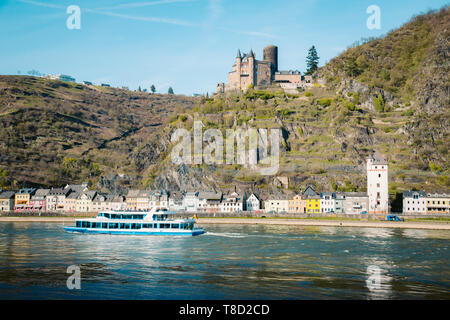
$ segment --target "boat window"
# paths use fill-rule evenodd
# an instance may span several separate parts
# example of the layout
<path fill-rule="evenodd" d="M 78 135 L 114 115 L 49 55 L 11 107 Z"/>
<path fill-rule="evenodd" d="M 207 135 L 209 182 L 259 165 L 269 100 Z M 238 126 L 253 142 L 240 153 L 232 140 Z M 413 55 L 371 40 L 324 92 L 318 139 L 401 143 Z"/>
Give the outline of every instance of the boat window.
<path fill-rule="evenodd" d="M 111 218 L 113 219 L 117 219 L 117 216 L 119 215 L 115 214 L 111 214 Z"/>
<path fill-rule="evenodd" d="M 107 223 L 102 223 L 102 228 L 106 229 L 107 227 Z"/>
<path fill-rule="evenodd" d="M 158 228 L 158 224 L 154 223 L 156 224 L 153 224 L 153 228 Z"/>
<path fill-rule="evenodd" d="M 110 214 L 109 213 L 105 213 L 105 217 L 108 218 L 110 218 Z"/>
<path fill-rule="evenodd" d="M 76 223 L 76 227 L 81 227 L 81 221 L 77 221 Z"/>
<path fill-rule="evenodd" d="M 171 225 L 172 229 L 179 229 L 179 224 L 173 224 Z"/>

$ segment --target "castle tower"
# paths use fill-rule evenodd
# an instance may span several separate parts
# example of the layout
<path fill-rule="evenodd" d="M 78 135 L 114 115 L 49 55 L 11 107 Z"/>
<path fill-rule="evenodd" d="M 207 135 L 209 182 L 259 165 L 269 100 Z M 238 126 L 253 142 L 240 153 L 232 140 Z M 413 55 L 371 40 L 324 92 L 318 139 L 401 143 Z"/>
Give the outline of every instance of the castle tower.
<path fill-rule="evenodd" d="M 240 75 L 241 71 L 241 64 L 242 58 L 240 50 L 238 48 L 238 52 L 236 58 L 236 66 L 238 74 Z"/>
<path fill-rule="evenodd" d="M 248 55 L 248 68 L 249 80 L 249 84 L 253 84 L 254 86 L 256 85 L 255 76 L 255 56 L 253 50 L 251 49 Z M 245 90 L 248 88 L 242 88 Z"/>
<path fill-rule="evenodd" d="M 367 160 L 367 190 L 369 201 L 369 213 L 376 214 L 389 214 L 389 204 L 388 200 L 389 196 L 388 191 L 388 164 L 387 160 L 382 157 L 377 151 L 373 156 L 369 156 Z"/>
<path fill-rule="evenodd" d="M 276 46 L 272 45 L 267 45 L 263 50 L 263 60 L 271 63 L 271 77 L 273 81 L 275 73 L 276 72 L 278 71 L 278 49 Z"/>

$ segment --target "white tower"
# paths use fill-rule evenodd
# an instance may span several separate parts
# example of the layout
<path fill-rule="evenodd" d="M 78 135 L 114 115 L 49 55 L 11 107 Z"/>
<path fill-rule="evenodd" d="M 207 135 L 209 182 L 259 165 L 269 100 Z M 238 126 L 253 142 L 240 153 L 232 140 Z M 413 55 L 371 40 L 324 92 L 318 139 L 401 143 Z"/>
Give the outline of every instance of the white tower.
<path fill-rule="evenodd" d="M 377 151 L 373 156 L 370 156 L 367 160 L 367 189 L 369 201 L 369 214 L 389 214 L 389 205 L 388 198 L 389 200 L 388 189 L 388 164 L 387 160 L 382 157 Z"/>

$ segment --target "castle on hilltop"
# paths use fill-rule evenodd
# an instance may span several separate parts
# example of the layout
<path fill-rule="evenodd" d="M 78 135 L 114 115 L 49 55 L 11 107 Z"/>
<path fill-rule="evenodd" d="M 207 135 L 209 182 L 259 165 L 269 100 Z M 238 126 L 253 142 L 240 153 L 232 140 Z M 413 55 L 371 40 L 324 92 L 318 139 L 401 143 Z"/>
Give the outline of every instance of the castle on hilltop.
<path fill-rule="evenodd" d="M 217 93 L 222 93 L 230 91 L 245 91 L 251 86 L 269 86 L 275 83 L 279 83 L 284 89 L 289 88 L 294 88 L 311 85 L 313 81 L 313 76 L 302 76 L 299 70 L 281 71 L 278 70 L 278 46 L 270 45 L 263 48 L 263 60 L 256 60 L 253 50 L 246 54 L 242 54 L 239 49 L 232 70 L 228 75 L 228 84 L 222 83 L 217 83 Z"/>

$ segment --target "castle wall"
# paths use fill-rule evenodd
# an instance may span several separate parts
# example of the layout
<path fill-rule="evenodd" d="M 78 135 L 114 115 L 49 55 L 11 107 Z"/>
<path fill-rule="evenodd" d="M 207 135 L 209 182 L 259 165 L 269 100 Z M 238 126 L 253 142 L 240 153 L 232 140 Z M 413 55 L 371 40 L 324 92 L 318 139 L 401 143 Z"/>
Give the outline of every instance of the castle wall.
<path fill-rule="evenodd" d="M 293 83 L 298 83 L 302 82 L 302 78 L 301 74 L 275 74 L 275 78 L 274 79 L 275 81 L 279 81 Z"/>

